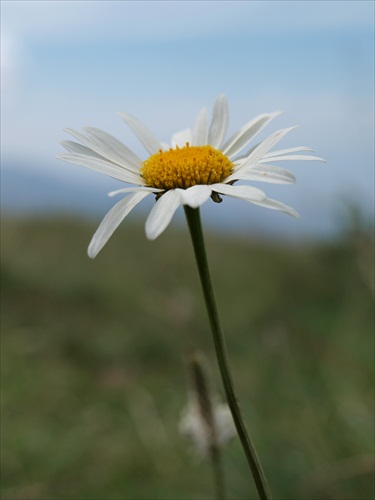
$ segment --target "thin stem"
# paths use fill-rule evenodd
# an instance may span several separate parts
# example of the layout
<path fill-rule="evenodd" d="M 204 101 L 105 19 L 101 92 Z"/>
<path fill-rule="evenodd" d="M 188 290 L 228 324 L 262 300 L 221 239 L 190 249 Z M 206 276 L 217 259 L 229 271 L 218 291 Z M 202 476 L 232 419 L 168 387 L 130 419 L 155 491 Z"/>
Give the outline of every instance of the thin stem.
<path fill-rule="evenodd" d="M 222 465 L 221 451 L 218 439 L 217 427 L 214 414 L 214 404 L 208 382 L 206 373 L 204 369 L 204 365 L 198 352 L 194 351 L 188 356 L 188 365 L 190 369 L 191 376 L 193 383 L 194 391 L 201 420 L 208 438 L 208 453 L 212 467 L 215 491 L 215 499 L 220 500 L 226 500 L 226 494 L 224 471 Z"/>
<path fill-rule="evenodd" d="M 226 500 L 226 495 L 225 478 L 224 476 L 221 458 L 220 449 L 216 447 L 211 453 L 211 462 L 213 470 L 214 481 L 215 491 L 215 498 L 218 500 Z"/>
<path fill-rule="evenodd" d="M 184 206 L 186 216 L 190 232 L 202 287 L 208 314 L 220 371 L 227 399 L 240 440 L 255 482 L 258 493 L 261 500 L 270 500 L 271 497 L 267 482 L 254 446 L 246 429 L 234 390 L 233 383 L 226 350 L 225 340 L 217 308 L 216 301 L 209 270 L 202 229 L 199 208 L 194 209 L 187 206 Z"/>

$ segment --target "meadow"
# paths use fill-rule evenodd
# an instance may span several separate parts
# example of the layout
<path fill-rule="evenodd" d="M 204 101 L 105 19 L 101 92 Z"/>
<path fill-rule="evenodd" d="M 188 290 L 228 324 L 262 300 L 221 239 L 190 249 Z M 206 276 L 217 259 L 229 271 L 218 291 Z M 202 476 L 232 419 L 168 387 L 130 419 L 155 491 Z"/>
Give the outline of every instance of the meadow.
<path fill-rule="evenodd" d="M 188 231 L 173 227 L 153 243 L 146 241 L 141 225 L 124 224 L 94 261 L 88 258 L 85 251 L 97 224 L 67 218 L 3 219 L 2 229 L 2 500 L 96 500 L 214 499 L 211 465 L 200 458 L 187 438 L 179 432 L 180 417 L 187 402 L 189 386 L 185 358 L 190 349 L 200 349 L 208 359 L 215 388 L 223 395 Z M 369 228 L 358 225 L 343 230 L 342 237 L 333 242 L 278 245 L 254 239 L 207 235 L 207 246 L 237 392 L 245 418 L 264 467 L 275 500 L 370 500 L 374 498 L 374 334 L 373 241 Z M 229 500 L 258 498 L 239 442 L 235 439 L 222 451 Z"/>

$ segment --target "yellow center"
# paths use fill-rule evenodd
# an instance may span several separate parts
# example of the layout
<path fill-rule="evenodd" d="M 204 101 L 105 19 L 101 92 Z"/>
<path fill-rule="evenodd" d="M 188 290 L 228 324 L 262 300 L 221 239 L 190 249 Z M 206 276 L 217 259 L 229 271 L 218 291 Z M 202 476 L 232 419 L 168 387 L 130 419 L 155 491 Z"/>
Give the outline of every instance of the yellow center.
<path fill-rule="evenodd" d="M 140 172 L 147 186 L 168 190 L 177 188 L 181 188 L 185 189 L 198 184 L 212 184 L 222 182 L 232 171 L 233 167 L 233 163 L 221 152 L 208 145 L 202 146 L 191 146 L 187 142 L 185 147 L 166 150 L 165 152 L 161 150 L 144 161 Z"/>

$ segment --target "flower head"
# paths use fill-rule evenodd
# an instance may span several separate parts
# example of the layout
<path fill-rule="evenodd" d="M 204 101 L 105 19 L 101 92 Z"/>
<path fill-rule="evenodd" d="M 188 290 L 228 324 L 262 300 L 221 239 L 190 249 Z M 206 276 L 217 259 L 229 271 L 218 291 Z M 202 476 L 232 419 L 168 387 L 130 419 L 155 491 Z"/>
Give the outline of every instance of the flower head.
<path fill-rule="evenodd" d="M 208 375 L 207 364 L 201 353 L 194 351 L 188 356 L 187 361 L 189 370 L 191 385 L 189 393 L 189 402 L 182 415 L 179 428 L 181 432 L 192 440 L 195 445 L 198 452 L 202 457 L 207 458 L 215 456 L 222 447 L 232 440 L 236 434 L 236 430 L 231 412 L 226 403 L 221 403 L 219 397 L 213 389 Z"/>
<path fill-rule="evenodd" d="M 199 455 L 204 458 L 209 458 L 212 453 L 212 441 L 213 433 L 211 428 L 207 426 L 207 422 L 203 418 L 199 408 L 192 398 L 183 413 L 180 422 L 179 429 L 181 433 L 191 439 Z M 215 446 L 218 448 L 222 448 L 232 440 L 236 435 L 236 430 L 230 410 L 226 403 L 216 403 L 212 409 L 213 415 L 213 422 L 215 430 L 214 435 L 216 439 Z"/>
<path fill-rule="evenodd" d="M 144 161 L 114 137 L 99 129 L 91 127 L 84 128 L 85 135 L 70 129 L 65 130 L 80 142 L 66 141 L 61 143 L 69 153 L 58 155 L 60 159 L 98 171 L 133 186 L 110 192 L 110 196 L 121 194 L 127 195 L 108 212 L 93 237 L 88 249 L 89 256 L 94 258 L 102 248 L 122 221 L 137 204 L 149 195 L 156 194 L 156 202 L 147 218 L 145 228 L 147 237 L 152 240 L 156 238 L 166 229 L 178 207 L 185 204 L 195 209 L 211 198 L 219 203 L 222 195 L 238 198 L 263 207 L 282 211 L 294 216 L 299 216 L 293 209 L 280 202 L 267 197 L 261 189 L 247 185 L 233 185 L 238 181 L 258 181 L 281 184 L 295 183 L 295 178 L 289 171 L 271 164 L 284 160 L 323 160 L 314 156 L 294 153 L 313 150 L 307 147 L 297 147 L 275 151 L 270 151 L 293 127 L 277 131 L 242 155 L 242 151 L 249 143 L 278 113 L 261 114 L 246 124 L 224 142 L 228 121 L 228 109 L 226 97 L 220 94 L 214 105 L 211 122 L 208 128 L 205 108 L 200 112 L 193 130 L 188 129 L 173 135 L 170 145 L 160 143 L 150 131 L 134 117 L 124 113 L 119 114 L 137 136 L 150 156 Z"/>

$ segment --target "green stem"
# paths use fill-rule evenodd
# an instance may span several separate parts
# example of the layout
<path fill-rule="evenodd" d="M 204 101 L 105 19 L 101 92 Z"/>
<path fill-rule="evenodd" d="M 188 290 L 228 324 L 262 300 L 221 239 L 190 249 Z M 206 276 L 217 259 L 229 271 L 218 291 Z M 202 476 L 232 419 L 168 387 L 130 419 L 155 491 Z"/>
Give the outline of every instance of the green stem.
<path fill-rule="evenodd" d="M 197 264 L 210 323 L 214 341 L 217 358 L 227 399 L 240 440 L 255 482 L 258 493 L 261 500 L 270 500 L 271 497 L 267 482 L 260 463 L 254 446 L 246 429 L 237 400 L 235 393 L 227 355 L 224 336 L 220 321 L 208 265 L 201 223 L 199 208 L 194 209 L 187 206 L 184 206 L 186 216 L 190 232 Z"/>
<path fill-rule="evenodd" d="M 224 476 L 224 471 L 222 466 L 221 453 L 218 437 L 217 427 L 214 414 L 215 410 L 214 403 L 205 372 L 204 367 L 201 362 L 199 354 L 193 351 L 190 355 L 188 359 L 199 410 L 202 423 L 205 427 L 209 441 L 208 446 L 208 453 L 212 466 L 215 490 L 215 500 L 226 500 L 226 492 Z"/>
<path fill-rule="evenodd" d="M 211 460 L 213 471 L 215 491 L 215 498 L 218 500 L 226 500 L 226 491 L 224 474 L 223 470 L 222 465 L 220 450 L 217 446 L 215 449 L 211 451 Z"/>

